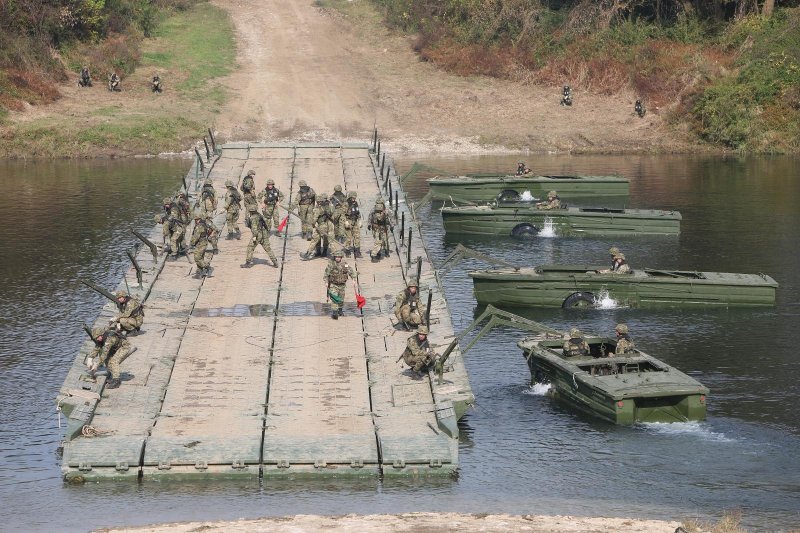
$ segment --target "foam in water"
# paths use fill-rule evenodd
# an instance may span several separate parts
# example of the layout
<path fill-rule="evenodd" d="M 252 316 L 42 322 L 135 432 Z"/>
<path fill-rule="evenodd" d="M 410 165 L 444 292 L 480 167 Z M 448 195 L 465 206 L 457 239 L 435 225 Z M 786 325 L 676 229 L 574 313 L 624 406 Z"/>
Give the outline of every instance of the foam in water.
<path fill-rule="evenodd" d="M 615 309 L 620 307 L 617 301 L 611 297 L 607 289 L 602 289 L 595 297 L 594 302 L 595 306 L 600 309 Z"/>
<path fill-rule="evenodd" d="M 531 202 L 536 200 L 536 198 L 527 190 L 522 193 L 520 197 L 521 201 L 527 202 Z"/>
<path fill-rule="evenodd" d="M 551 388 L 551 384 L 537 383 L 522 392 L 523 394 L 537 396 L 542 396 L 546 395 Z"/>
<path fill-rule="evenodd" d="M 542 238 L 552 238 L 556 237 L 553 221 L 550 217 L 545 217 L 543 226 L 541 230 L 539 231 L 538 236 Z"/>
<path fill-rule="evenodd" d="M 663 435 L 676 436 L 694 436 L 706 441 L 721 442 L 736 442 L 736 440 L 725 436 L 725 434 L 712 431 L 704 424 L 700 422 L 696 421 L 692 422 L 649 422 L 637 424 L 649 431 L 654 431 Z"/>

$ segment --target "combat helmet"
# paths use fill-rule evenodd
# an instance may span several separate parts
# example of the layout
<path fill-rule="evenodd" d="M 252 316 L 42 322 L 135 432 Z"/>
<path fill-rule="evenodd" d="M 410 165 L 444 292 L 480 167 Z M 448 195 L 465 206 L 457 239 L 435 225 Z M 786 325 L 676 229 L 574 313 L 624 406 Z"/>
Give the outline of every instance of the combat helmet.
<path fill-rule="evenodd" d="M 204 181 L 204 186 L 213 186 L 213 182 L 211 178 L 206 178 Z"/>
<path fill-rule="evenodd" d="M 266 183 L 268 185 L 273 185 L 274 187 L 275 183 L 273 179 L 268 179 Z"/>
<path fill-rule="evenodd" d="M 614 246 L 612 246 L 609 250 L 609 254 L 611 254 L 613 256 L 621 255 L 619 254 L 621 253 L 618 247 Z"/>
<path fill-rule="evenodd" d="M 407 287 L 419 287 L 417 279 L 414 277 L 410 277 L 407 283 Z"/>
<path fill-rule="evenodd" d="M 581 331 L 577 328 L 574 327 L 570 329 L 569 334 L 571 339 L 577 339 L 582 337 Z"/>
<path fill-rule="evenodd" d="M 306 187 L 308 186 L 306 181 L 304 180 L 300 180 L 298 183 L 299 187 Z"/>
<path fill-rule="evenodd" d="M 350 198 L 357 198 L 357 194 L 356 191 L 349 191 L 347 197 Z"/>
<path fill-rule="evenodd" d="M 384 211 L 385 207 L 383 203 L 376 203 L 375 208 L 375 210 L 380 211 Z"/>
<path fill-rule="evenodd" d="M 337 185 L 334 187 L 334 191 L 339 192 L 343 191 L 342 190 L 342 186 L 341 185 Z"/>
<path fill-rule="evenodd" d="M 317 197 L 317 201 L 320 202 L 324 202 L 328 201 L 328 197 L 327 193 L 322 193 Z"/>
<path fill-rule="evenodd" d="M 427 325 L 420 325 L 417 329 L 417 333 L 419 334 L 428 335 L 429 333 L 429 329 Z"/>
<path fill-rule="evenodd" d="M 337 251 L 333 252 L 333 256 L 334 258 L 339 257 L 344 257 L 344 254 L 342 250 L 335 250 Z"/>
<path fill-rule="evenodd" d="M 163 204 L 166 205 L 170 203 L 171 203 L 171 198 L 167 197 L 164 197 L 163 200 Z"/>
<path fill-rule="evenodd" d="M 249 176 L 254 176 L 256 174 L 255 170 L 251 169 L 250 169 L 247 174 Z"/>
<path fill-rule="evenodd" d="M 125 291 L 119 290 L 115 292 L 115 297 L 117 298 L 126 297 L 127 295 L 127 293 Z"/>
<path fill-rule="evenodd" d="M 554 190 L 552 190 L 548 192 L 547 197 L 550 198 L 554 198 L 558 196 L 556 191 Z"/>
<path fill-rule="evenodd" d="M 628 326 L 625 324 L 620 323 L 616 325 L 615 331 L 621 334 L 627 334 L 629 331 Z"/>
<path fill-rule="evenodd" d="M 252 204 L 248 206 L 248 212 L 257 212 L 258 210 L 258 206 L 256 205 L 252 205 Z"/>
<path fill-rule="evenodd" d="M 96 327 L 92 329 L 92 335 L 93 339 L 97 339 L 96 338 L 101 336 L 105 333 L 106 329 L 105 327 Z"/>
<path fill-rule="evenodd" d="M 234 182 L 233 184 L 232 180 L 229 179 L 225 181 L 225 186 L 228 187 L 234 187 Z"/>

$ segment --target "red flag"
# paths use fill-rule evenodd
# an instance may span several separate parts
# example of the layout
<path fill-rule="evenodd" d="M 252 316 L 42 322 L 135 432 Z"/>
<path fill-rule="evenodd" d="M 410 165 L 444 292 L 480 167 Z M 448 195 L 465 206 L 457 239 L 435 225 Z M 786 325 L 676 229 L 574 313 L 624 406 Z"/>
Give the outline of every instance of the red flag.
<path fill-rule="evenodd" d="M 289 215 L 283 218 L 283 219 L 280 223 L 277 228 L 277 232 L 279 232 L 283 231 L 286 226 L 288 222 Z"/>
<path fill-rule="evenodd" d="M 357 304 L 357 308 L 361 309 L 365 306 L 366 302 L 366 300 L 363 296 L 358 293 L 357 288 L 354 283 L 354 289 L 355 297 Z"/>

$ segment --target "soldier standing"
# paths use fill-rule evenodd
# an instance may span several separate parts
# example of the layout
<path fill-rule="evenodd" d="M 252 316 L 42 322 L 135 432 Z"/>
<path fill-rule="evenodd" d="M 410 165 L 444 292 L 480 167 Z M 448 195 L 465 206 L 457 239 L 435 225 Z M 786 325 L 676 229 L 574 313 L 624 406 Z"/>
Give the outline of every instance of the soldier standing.
<path fill-rule="evenodd" d="M 354 190 L 347 194 L 347 201 L 344 208 L 344 212 L 342 216 L 345 239 L 345 252 L 348 256 L 351 248 L 356 258 L 361 258 L 360 243 L 360 229 L 362 226 L 360 208 L 357 199 L 357 194 Z"/>
<path fill-rule="evenodd" d="M 345 286 L 348 278 L 355 280 L 356 274 L 353 268 L 343 261 L 343 254 L 341 250 L 334 251 L 333 257 L 329 262 L 324 273 L 323 279 L 327 285 L 326 289 L 327 295 L 332 302 L 332 311 L 331 318 L 338 319 L 343 313 L 343 307 L 345 295 Z"/>
<path fill-rule="evenodd" d="M 618 324 L 615 329 L 617 340 L 615 350 L 614 352 L 609 352 L 607 356 L 622 355 L 632 353 L 635 351 L 634 343 L 629 334 L 629 330 L 627 324 Z"/>
<path fill-rule="evenodd" d="M 265 252 L 267 253 L 275 268 L 279 267 L 278 261 L 270 246 L 269 239 L 269 230 L 264 216 L 259 212 L 257 205 L 251 205 L 248 209 L 248 216 L 246 224 L 251 230 L 252 236 L 247 248 L 246 262 L 241 267 L 248 268 L 253 265 L 253 254 L 257 246 L 261 245 Z"/>
<path fill-rule="evenodd" d="M 570 328 L 569 335 L 565 340 L 563 344 L 563 355 L 566 357 L 587 357 L 590 353 L 590 348 L 588 344 L 585 340 L 582 334 L 578 328 Z"/>
<path fill-rule="evenodd" d="M 202 217 L 200 210 L 196 210 L 194 217 L 195 226 L 190 241 L 190 245 L 194 247 L 194 257 L 197 270 L 195 274 L 196 278 L 209 276 L 211 270 L 210 265 L 210 260 L 206 262 L 206 251 L 209 244 L 209 240 L 215 231 L 214 227 L 208 225 L 207 220 Z"/>
<path fill-rule="evenodd" d="M 626 274 L 631 272 L 631 268 L 627 262 L 625 257 L 617 247 L 615 245 L 609 249 L 609 253 L 612 257 L 612 261 L 611 268 L 597 271 L 602 274 L 614 273 L 621 274 Z"/>
<path fill-rule="evenodd" d="M 302 259 L 312 259 L 316 254 L 317 247 L 319 245 L 320 255 L 324 255 L 325 249 L 331 247 L 339 248 L 338 243 L 334 244 L 334 236 L 333 209 L 328 200 L 327 194 L 323 193 L 317 198 L 317 205 L 313 212 L 312 218 L 313 222 L 313 238 L 305 254 L 301 254 Z"/>
<path fill-rule="evenodd" d="M 174 202 L 178 207 L 180 221 L 184 225 L 184 229 L 189 224 L 190 220 L 189 214 L 191 206 L 187 198 L 187 195 L 185 191 L 180 191 L 176 196 Z"/>
<path fill-rule="evenodd" d="M 235 234 L 238 239 L 241 233 L 237 223 L 240 211 L 242 197 L 231 180 L 226 180 L 225 184 L 227 189 L 224 199 L 225 204 L 227 231 L 227 236 L 229 239 Z"/>
<path fill-rule="evenodd" d="M 431 349 L 428 339 L 429 328 L 424 325 L 420 325 L 416 333 L 408 338 L 406 347 L 402 355 L 403 361 L 417 373 L 426 373 L 436 361 L 439 356 Z"/>
<path fill-rule="evenodd" d="M 556 190 L 552 190 L 548 192 L 547 201 L 541 202 L 537 202 L 535 205 L 536 209 L 547 210 L 560 209 L 561 207 L 560 199 L 557 194 Z"/>
<path fill-rule="evenodd" d="M 397 319 L 401 321 L 407 330 L 417 327 L 424 323 L 424 319 L 426 312 L 426 307 L 420 301 L 419 296 L 418 283 L 415 278 L 410 278 L 407 285 L 407 288 L 400 292 L 396 297 L 394 313 Z"/>
<path fill-rule="evenodd" d="M 114 327 L 107 328 L 95 328 L 92 332 L 93 339 L 95 347 L 90 354 L 87 360 L 90 372 L 93 376 L 100 364 L 106 366 L 111 375 L 111 379 L 106 384 L 106 388 L 111 389 L 115 389 L 119 387 L 121 383 L 120 374 L 120 365 L 132 352 L 130 344 L 119 331 L 118 333 Z"/>
<path fill-rule="evenodd" d="M 305 180 L 299 180 L 299 190 L 291 205 L 290 210 L 297 209 L 299 218 L 301 219 L 301 225 L 302 237 L 310 241 L 312 238 L 312 230 L 314 205 L 316 197 L 315 191 L 307 184 Z"/>
<path fill-rule="evenodd" d="M 166 247 L 166 251 L 174 259 L 184 251 L 185 226 L 181 218 L 181 212 L 177 203 L 172 201 L 168 198 L 164 198 L 164 206 L 165 214 L 160 216 L 156 216 L 156 221 L 162 223 L 163 234 Z"/>
<path fill-rule="evenodd" d="M 123 291 L 117 291 L 115 295 L 119 313 L 115 318 L 113 322 L 117 322 L 122 330 L 128 333 L 139 332 L 144 319 L 144 312 L 143 305 L 139 299 L 127 294 Z"/>
<path fill-rule="evenodd" d="M 385 205 L 379 197 L 376 201 L 374 209 L 370 215 L 368 229 L 372 230 L 375 243 L 374 247 L 370 252 L 372 262 L 376 262 L 380 260 L 382 252 L 387 258 L 389 254 L 388 232 L 392 227 L 391 220 L 385 209 Z"/>
<path fill-rule="evenodd" d="M 213 185 L 213 181 L 209 178 L 206 178 L 200 194 L 199 204 L 207 216 L 213 216 L 217 208 L 217 202 L 216 193 Z"/>
<path fill-rule="evenodd" d="M 340 244 L 344 244 L 345 239 L 344 228 L 344 220 L 342 216 L 344 212 L 347 198 L 343 192 L 341 184 L 334 187 L 334 192 L 330 197 L 330 202 L 334 211 L 333 220 L 335 231 L 335 238 Z"/>
<path fill-rule="evenodd" d="M 279 218 L 278 207 L 280 203 L 284 198 L 283 193 L 275 187 L 275 183 L 273 179 L 268 179 L 266 185 L 265 189 L 258 194 L 258 200 L 263 200 L 263 215 L 266 221 L 268 231 L 272 228 L 273 222 L 276 228 L 276 233 L 279 225 Z"/>
<path fill-rule="evenodd" d="M 255 186 L 254 181 L 255 171 L 250 169 L 244 178 L 241 187 L 241 191 L 244 195 L 250 193 L 255 194 Z"/>

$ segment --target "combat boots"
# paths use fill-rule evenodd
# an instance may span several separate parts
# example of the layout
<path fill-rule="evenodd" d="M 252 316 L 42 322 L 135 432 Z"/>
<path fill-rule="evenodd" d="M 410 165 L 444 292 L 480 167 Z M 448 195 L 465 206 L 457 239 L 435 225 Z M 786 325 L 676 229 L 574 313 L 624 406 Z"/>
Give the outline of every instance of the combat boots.
<path fill-rule="evenodd" d="M 244 264 L 240 265 L 242 269 L 243 268 L 248 268 L 252 267 L 254 263 L 253 262 L 252 260 L 246 260 Z"/>
<path fill-rule="evenodd" d="M 121 384 L 121 380 L 118 378 L 112 378 L 106 382 L 105 388 L 110 389 L 114 389 L 119 388 Z"/>
<path fill-rule="evenodd" d="M 357 258 L 361 258 L 362 256 L 361 252 L 360 247 L 355 247 L 354 250 L 354 257 Z"/>
<path fill-rule="evenodd" d="M 335 319 L 333 320 L 338 320 L 339 316 L 339 314 L 335 309 L 331 314 L 331 318 Z"/>

